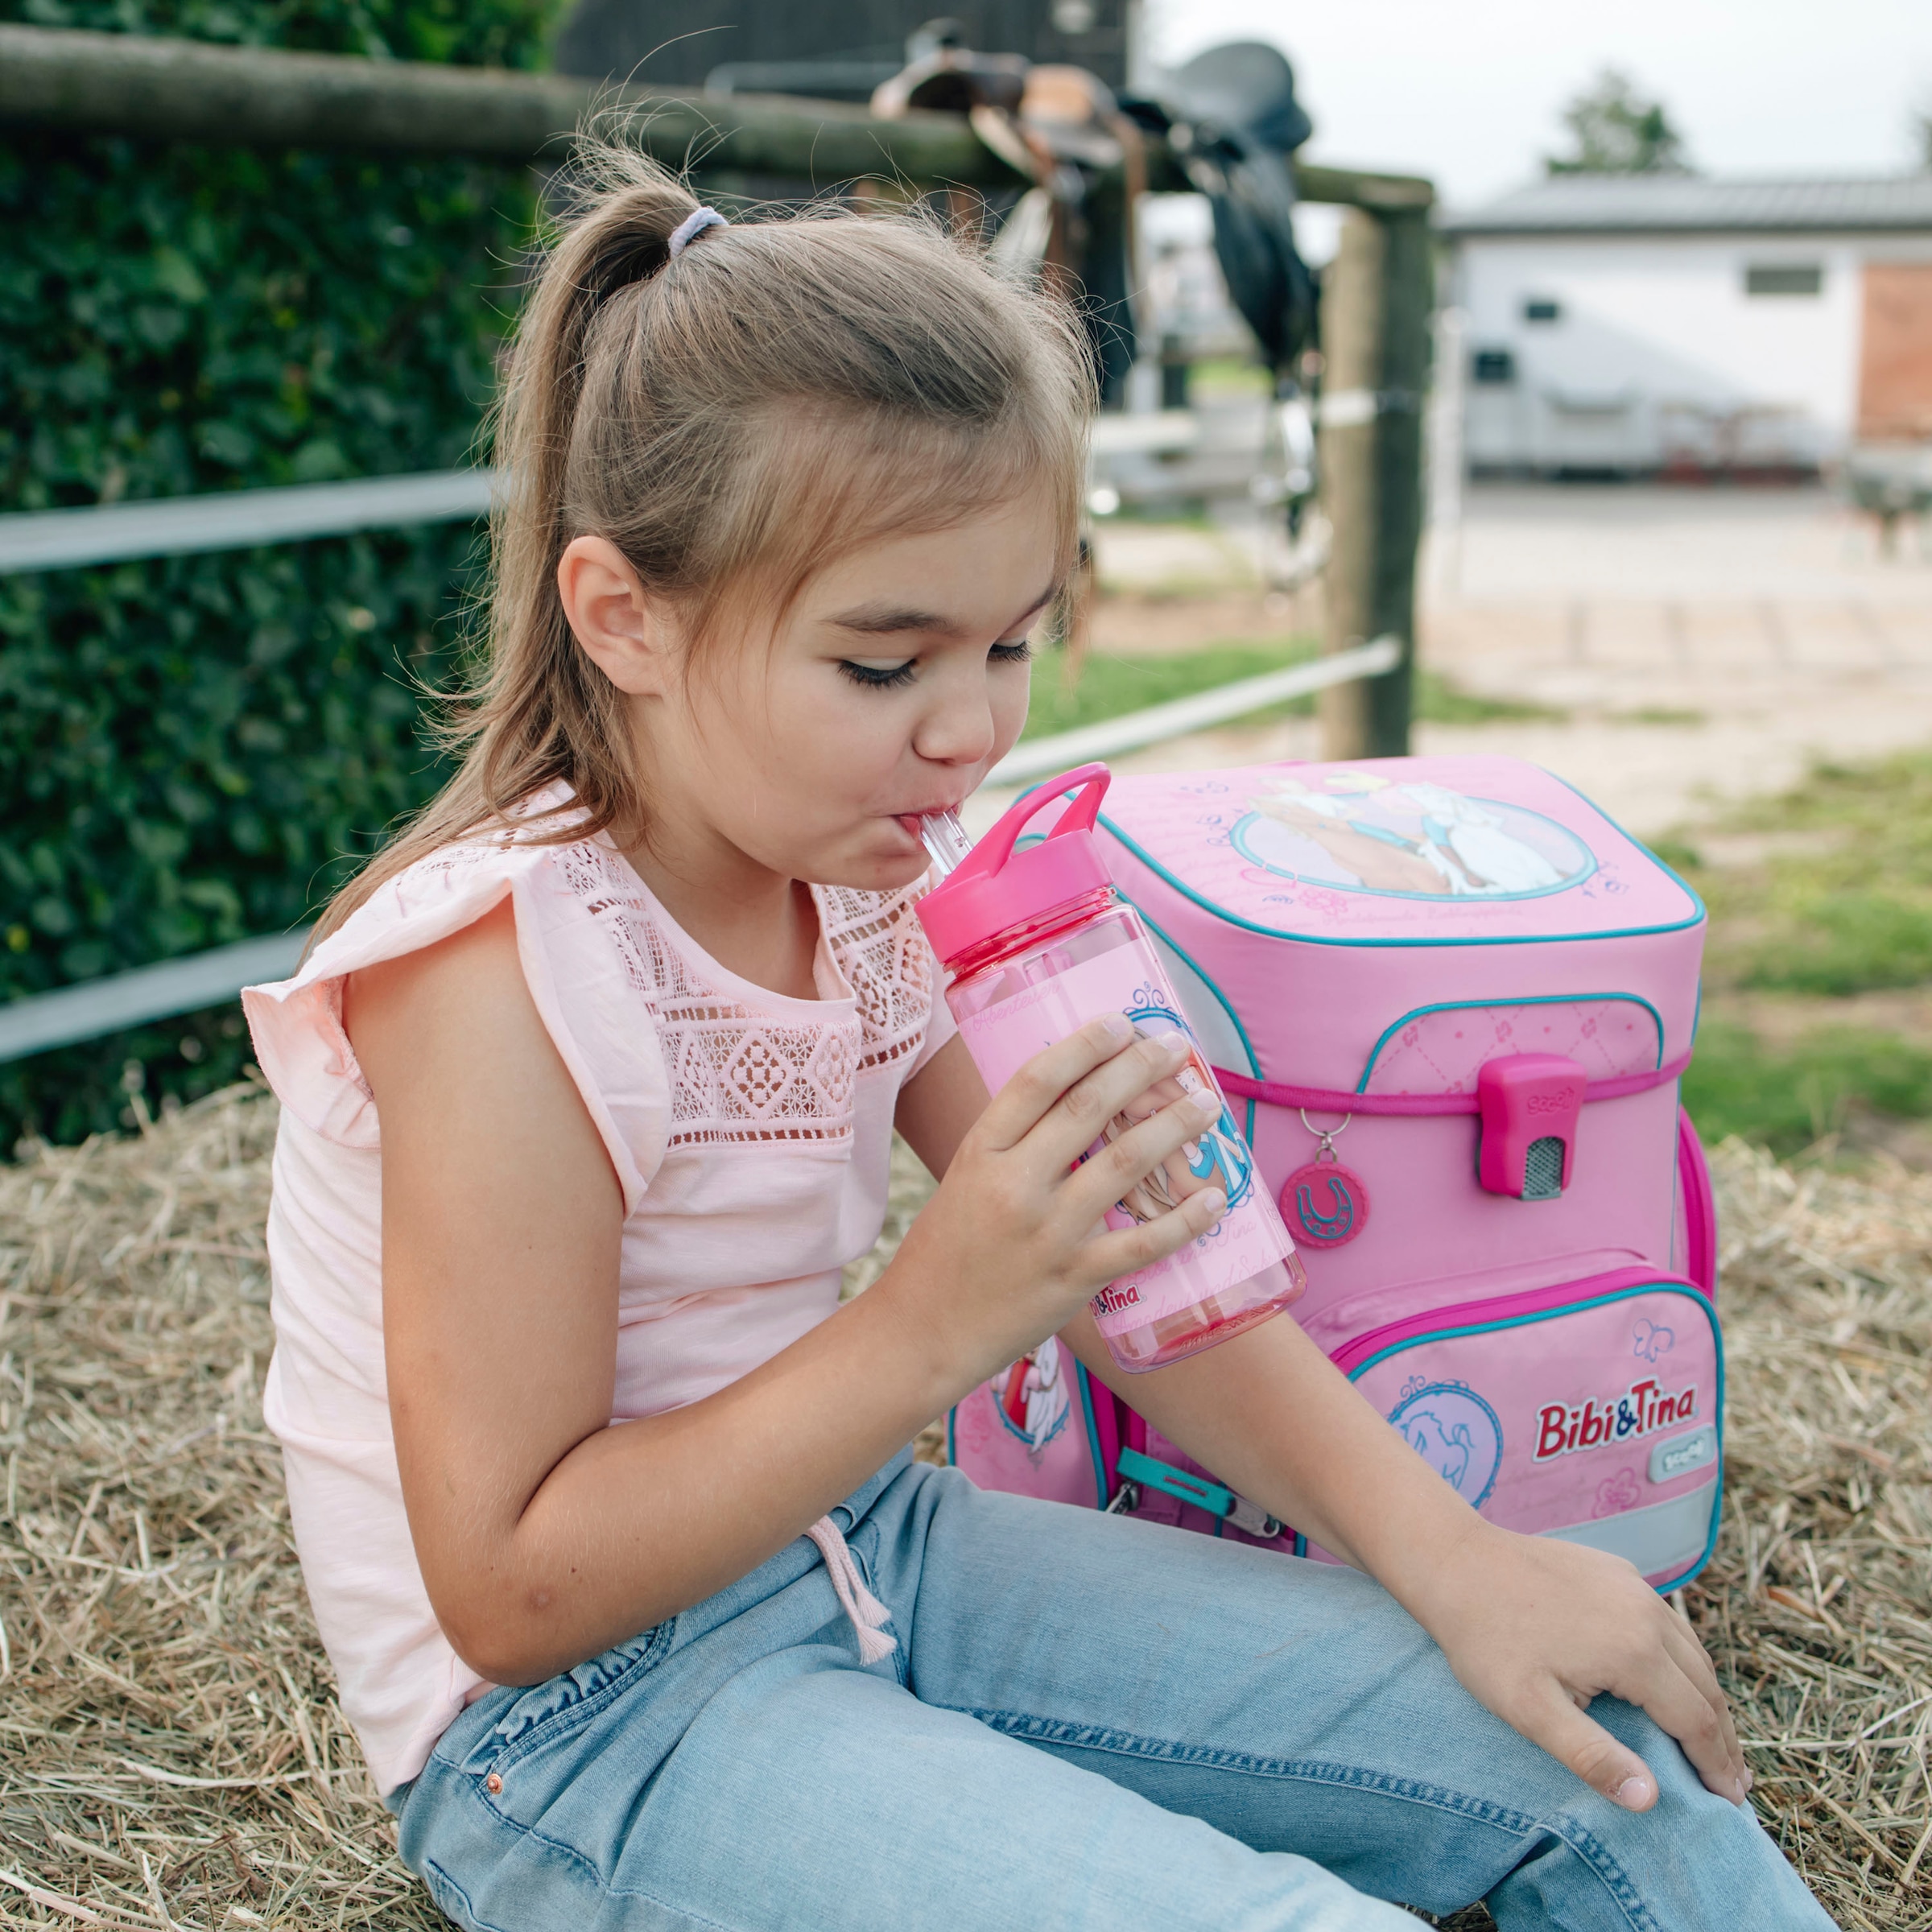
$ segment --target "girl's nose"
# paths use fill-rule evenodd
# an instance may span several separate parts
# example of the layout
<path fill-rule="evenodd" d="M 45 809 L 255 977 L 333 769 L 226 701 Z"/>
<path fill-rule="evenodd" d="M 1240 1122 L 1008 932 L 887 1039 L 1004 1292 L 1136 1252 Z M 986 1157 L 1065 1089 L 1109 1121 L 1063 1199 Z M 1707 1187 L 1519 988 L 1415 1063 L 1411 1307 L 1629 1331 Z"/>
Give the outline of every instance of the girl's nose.
<path fill-rule="evenodd" d="M 937 763 L 968 765 L 989 758 L 996 743 L 995 724 L 984 680 L 962 680 L 925 713 L 914 734 L 913 748 L 920 758 Z"/>

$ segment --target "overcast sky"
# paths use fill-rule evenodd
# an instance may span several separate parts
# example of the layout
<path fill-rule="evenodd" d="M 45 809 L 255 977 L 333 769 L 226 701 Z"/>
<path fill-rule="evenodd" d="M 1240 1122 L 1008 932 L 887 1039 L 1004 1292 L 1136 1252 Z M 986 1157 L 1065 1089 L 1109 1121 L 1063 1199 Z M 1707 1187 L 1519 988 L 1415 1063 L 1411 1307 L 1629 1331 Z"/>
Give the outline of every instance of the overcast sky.
<path fill-rule="evenodd" d="M 1666 105 L 1699 169 L 1721 174 L 1890 172 L 1913 165 L 1908 117 L 1916 104 L 1932 112 L 1932 0 L 1147 0 L 1151 53 L 1164 64 L 1229 39 L 1265 39 L 1288 53 L 1317 132 L 1307 152 L 1319 160 L 1428 173 L 1448 201 L 1467 205 L 1540 172 L 1542 155 L 1562 147 L 1561 108 L 1604 64 L 1618 64 Z"/>

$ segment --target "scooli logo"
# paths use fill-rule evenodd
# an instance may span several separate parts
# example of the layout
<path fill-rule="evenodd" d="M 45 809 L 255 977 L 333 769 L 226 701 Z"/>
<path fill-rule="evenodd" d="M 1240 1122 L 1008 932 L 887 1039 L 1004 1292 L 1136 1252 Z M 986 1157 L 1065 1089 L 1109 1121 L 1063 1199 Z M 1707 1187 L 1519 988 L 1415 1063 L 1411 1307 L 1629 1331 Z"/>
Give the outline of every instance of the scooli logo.
<path fill-rule="evenodd" d="M 1656 1380 L 1651 1378 L 1633 1385 L 1626 1393 L 1600 1406 L 1592 1397 L 1580 1406 L 1558 1403 L 1545 1406 L 1538 1411 L 1538 1433 L 1533 1459 L 1539 1462 L 1569 1453 L 1632 1439 L 1690 1418 L 1695 1414 L 1697 1390 L 1694 1384 L 1674 1393 L 1666 1393 Z"/>

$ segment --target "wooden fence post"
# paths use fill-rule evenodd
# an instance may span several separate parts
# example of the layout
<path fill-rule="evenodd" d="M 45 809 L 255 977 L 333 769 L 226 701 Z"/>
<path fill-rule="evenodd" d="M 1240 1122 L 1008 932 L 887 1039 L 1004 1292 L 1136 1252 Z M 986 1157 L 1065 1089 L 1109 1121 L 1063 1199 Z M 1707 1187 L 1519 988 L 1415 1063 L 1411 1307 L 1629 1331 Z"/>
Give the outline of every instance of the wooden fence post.
<path fill-rule="evenodd" d="M 1332 760 L 1404 754 L 1408 751 L 1413 676 L 1415 565 L 1422 520 L 1422 405 L 1427 378 L 1432 270 L 1427 215 L 1421 208 L 1373 213 L 1352 207 L 1344 217 L 1339 252 L 1324 276 L 1322 332 L 1324 368 L 1319 436 L 1323 502 L 1333 531 L 1331 557 L 1324 574 L 1325 650 L 1335 652 L 1389 634 L 1405 647 L 1400 667 L 1383 678 L 1330 687 L 1319 699 L 1323 757 Z"/>

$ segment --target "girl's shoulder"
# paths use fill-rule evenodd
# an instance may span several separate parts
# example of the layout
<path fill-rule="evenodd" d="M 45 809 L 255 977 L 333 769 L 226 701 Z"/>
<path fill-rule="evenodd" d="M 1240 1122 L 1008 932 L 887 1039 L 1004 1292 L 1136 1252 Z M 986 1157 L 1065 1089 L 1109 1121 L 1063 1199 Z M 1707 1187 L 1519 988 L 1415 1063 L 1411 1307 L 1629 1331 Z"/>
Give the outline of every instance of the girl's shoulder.
<path fill-rule="evenodd" d="M 663 1064 L 647 1012 L 640 1009 L 637 958 L 611 947 L 609 929 L 613 912 L 634 931 L 649 924 L 648 909 L 636 902 L 635 876 L 605 840 L 569 837 L 568 795 L 538 794 L 507 821 L 481 829 L 433 850 L 386 881 L 313 948 L 290 979 L 243 989 L 242 1001 L 262 1070 L 286 1108 L 324 1138 L 352 1148 L 380 1145 L 374 1099 L 342 1024 L 342 988 L 349 974 L 419 951 L 463 931 L 509 898 L 516 908 L 519 957 L 540 1016 L 594 1115 L 631 1205 L 662 1154 L 669 1107 Z"/>

